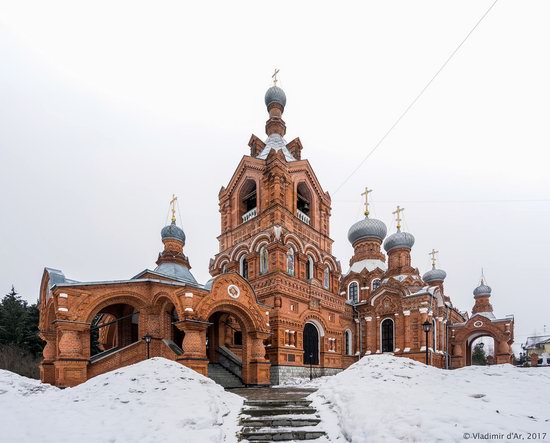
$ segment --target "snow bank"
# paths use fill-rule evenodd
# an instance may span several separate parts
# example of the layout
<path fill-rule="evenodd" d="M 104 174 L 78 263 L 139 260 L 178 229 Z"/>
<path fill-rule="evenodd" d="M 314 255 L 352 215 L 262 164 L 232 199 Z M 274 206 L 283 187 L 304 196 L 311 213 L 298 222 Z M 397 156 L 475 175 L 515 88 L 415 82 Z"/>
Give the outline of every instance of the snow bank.
<path fill-rule="evenodd" d="M 0 371 L 0 428 L 2 432 L 2 441 L 17 442 L 75 442 L 80 443 L 179 442 L 236 442 L 237 418 L 244 398 L 225 391 L 211 380 L 180 364 L 161 358 L 154 358 L 149 360 L 95 377 L 77 387 L 63 390 L 5 371 Z"/>
<path fill-rule="evenodd" d="M 504 436 L 510 432 L 522 433 L 526 441 L 528 432 L 550 432 L 550 370 L 543 368 L 529 368 L 521 369 L 508 365 L 484 367 L 471 367 L 450 371 L 429 367 L 411 360 L 384 355 L 365 357 L 344 371 L 333 377 L 324 378 L 318 382 L 319 390 L 309 397 L 320 411 L 324 425 L 333 441 L 372 442 L 412 441 L 419 442 L 464 442 L 466 432 L 472 440 L 475 433 L 503 433 L 502 441 L 513 440 Z"/>

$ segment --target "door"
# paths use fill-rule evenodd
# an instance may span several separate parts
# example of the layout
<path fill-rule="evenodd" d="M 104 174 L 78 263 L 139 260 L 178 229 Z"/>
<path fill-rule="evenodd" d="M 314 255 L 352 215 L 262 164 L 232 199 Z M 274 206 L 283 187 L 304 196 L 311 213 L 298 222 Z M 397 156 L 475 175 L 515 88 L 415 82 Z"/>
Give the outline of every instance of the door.
<path fill-rule="evenodd" d="M 319 334 L 317 329 L 314 325 L 310 323 L 306 323 L 304 330 L 303 336 L 304 350 L 304 364 L 308 364 L 319 365 Z"/>

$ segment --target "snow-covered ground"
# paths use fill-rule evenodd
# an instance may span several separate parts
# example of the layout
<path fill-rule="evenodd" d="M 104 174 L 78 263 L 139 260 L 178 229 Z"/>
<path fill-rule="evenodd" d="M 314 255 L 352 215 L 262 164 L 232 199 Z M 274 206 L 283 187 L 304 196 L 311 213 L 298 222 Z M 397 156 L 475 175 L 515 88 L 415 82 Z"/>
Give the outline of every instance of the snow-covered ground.
<path fill-rule="evenodd" d="M 504 434 L 497 440 L 508 441 L 522 439 L 508 436 L 511 431 L 523 435 L 524 441 L 529 439 L 529 433 L 546 432 L 546 437 L 531 435 L 531 441 L 550 440 L 550 368 L 516 368 L 510 365 L 502 365 L 486 367 L 471 367 L 450 371 L 429 367 L 405 358 L 399 358 L 386 355 L 377 355 L 365 357 L 338 375 L 308 382 L 301 386 L 316 386 L 320 389 L 309 397 L 321 413 L 324 427 L 332 441 L 343 442 L 387 442 L 402 441 L 425 442 L 463 442 L 468 439 L 475 440 L 483 439 L 478 434 Z"/>
<path fill-rule="evenodd" d="M 211 380 L 180 364 L 161 358 L 154 358 L 125 368 L 98 376 L 74 388 L 62 390 L 0 369 L 0 441 L 13 443 L 22 442 L 82 443 L 177 442 L 201 443 L 236 442 L 237 417 L 243 402 L 243 398 L 225 391 Z"/>

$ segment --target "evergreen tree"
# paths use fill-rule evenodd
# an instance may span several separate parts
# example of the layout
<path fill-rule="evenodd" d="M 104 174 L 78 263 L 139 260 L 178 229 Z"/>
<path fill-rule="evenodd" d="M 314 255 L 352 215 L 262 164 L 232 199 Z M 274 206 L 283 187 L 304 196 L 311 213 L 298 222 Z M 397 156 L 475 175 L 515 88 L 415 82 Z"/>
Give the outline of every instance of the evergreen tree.
<path fill-rule="evenodd" d="M 2 327 L 0 331 L 0 343 L 5 344 L 14 344 L 23 347 L 27 339 L 28 325 L 28 319 L 27 304 L 18 294 L 12 285 L 11 291 L 2 299 L 0 306 L 0 324 Z"/>
<path fill-rule="evenodd" d="M 473 350 L 472 353 L 472 364 L 475 365 L 486 365 L 487 363 L 487 359 L 486 354 L 484 349 L 484 345 L 481 341 L 475 345 Z"/>

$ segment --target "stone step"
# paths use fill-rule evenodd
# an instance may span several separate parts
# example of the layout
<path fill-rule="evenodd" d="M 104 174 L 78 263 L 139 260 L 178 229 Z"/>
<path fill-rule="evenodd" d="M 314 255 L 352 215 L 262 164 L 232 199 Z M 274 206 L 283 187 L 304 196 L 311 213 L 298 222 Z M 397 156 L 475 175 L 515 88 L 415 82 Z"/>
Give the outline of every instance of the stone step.
<path fill-rule="evenodd" d="M 285 415 L 305 415 L 316 414 L 316 408 L 306 407 L 297 406 L 295 407 L 286 407 L 264 408 L 250 407 L 242 409 L 242 414 L 247 415 L 254 417 L 270 416 Z"/>
<path fill-rule="evenodd" d="M 227 370 L 219 364 L 208 364 L 208 377 L 225 388 L 237 388 L 244 387 L 244 385 L 239 378 Z"/>
<path fill-rule="evenodd" d="M 272 408 L 277 407 L 297 406 L 306 407 L 310 405 L 312 401 L 304 399 L 293 399 L 289 400 L 246 400 L 244 403 L 245 406 L 264 407 Z"/>
<path fill-rule="evenodd" d="M 301 441 L 314 440 L 326 435 L 325 432 L 316 430 L 301 430 L 287 429 L 281 430 L 275 429 L 257 430 L 253 428 L 244 428 L 240 434 L 240 438 L 248 440 L 249 442 L 282 441 Z"/>
<path fill-rule="evenodd" d="M 296 427 L 315 426 L 322 421 L 318 418 L 311 418 L 307 416 L 302 417 L 298 416 L 275 416 L 269 417 L 265 416 L 263 417 L 243 418 L 240 420 L 240 424 L 248 428 L 271 428 L 280 426 L 281 427 Z"/>

